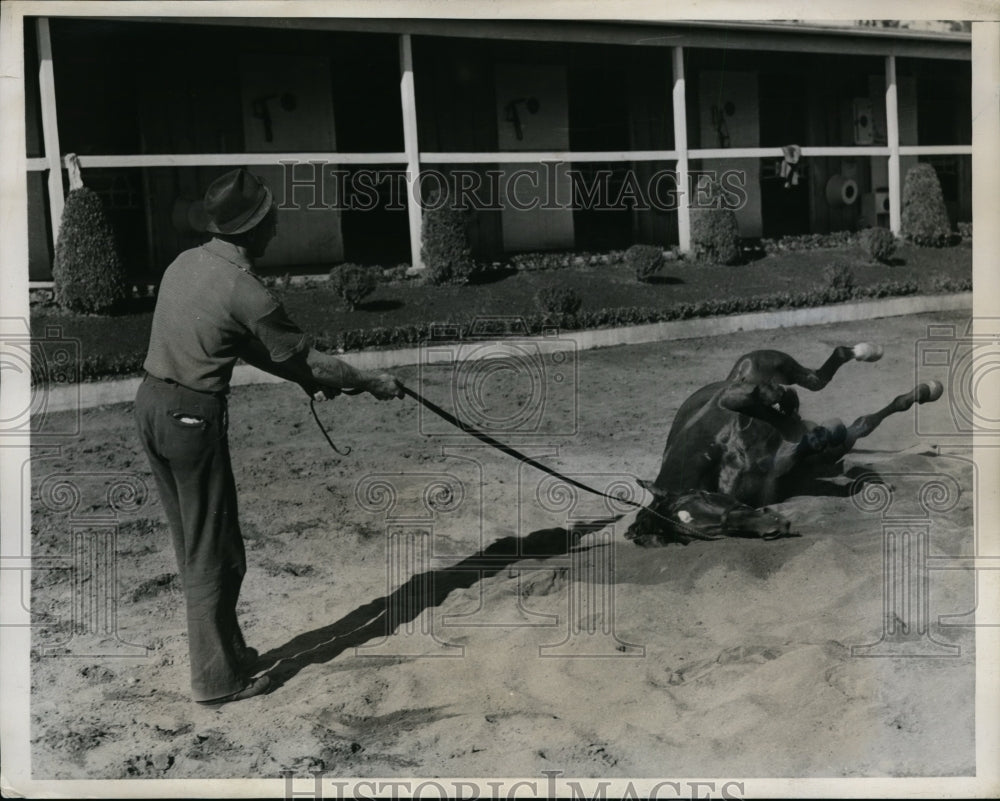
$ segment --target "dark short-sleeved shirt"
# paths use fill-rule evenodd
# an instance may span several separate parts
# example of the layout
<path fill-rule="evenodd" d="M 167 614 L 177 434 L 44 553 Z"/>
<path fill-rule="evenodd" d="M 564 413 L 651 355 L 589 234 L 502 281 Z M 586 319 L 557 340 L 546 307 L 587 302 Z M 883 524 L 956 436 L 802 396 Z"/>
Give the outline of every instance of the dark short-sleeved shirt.
<path fill-rule="evenodd" d="M 255 339 L 265 347 L 273 361 L 280 362 L 309 347 L 309 339 L 289 318 L 282 305 L 250 271 L 250 263 L 233 244 L 214 238 L 204 245 L 181 253 L 167 269 L 160 286 L 153 318 L 149 347 L 144 367 L 148 373 L 161 379 L 172 380 L 193 390 L 216 393 L 227 392 L 236 361 Z"/>

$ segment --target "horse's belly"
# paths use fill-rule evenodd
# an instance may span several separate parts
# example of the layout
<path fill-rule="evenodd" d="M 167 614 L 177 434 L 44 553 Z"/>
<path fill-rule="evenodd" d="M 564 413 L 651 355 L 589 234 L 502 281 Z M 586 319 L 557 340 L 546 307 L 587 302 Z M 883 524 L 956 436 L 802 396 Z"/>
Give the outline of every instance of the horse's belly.
<path fill-rule="evenodd" d="M 781 441 L 780 434 L 769 424 L 740 414 L 720 434 L 719 443 L 722 449 L 719 471 L 718 491 L 732 496 L 746 503 L 755 504 L 758 492 L 773 464 L 773 457 Z"/>

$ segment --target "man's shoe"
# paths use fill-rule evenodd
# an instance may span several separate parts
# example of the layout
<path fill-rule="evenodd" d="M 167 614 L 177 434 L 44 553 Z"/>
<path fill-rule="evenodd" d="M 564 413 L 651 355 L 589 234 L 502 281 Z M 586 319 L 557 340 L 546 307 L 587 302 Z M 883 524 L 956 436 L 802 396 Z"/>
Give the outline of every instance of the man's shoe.
<path fill-rule="evenodd" d="M 265 693 L 270 687 L 270 678 L 265 675 L 252 680 L 241 690 L 235 693 L 218 698 L 205 701 L 199 701 L 198 704 L 211 708 L 215 708 L 231 702 L 243 700 Z"/>
<path fill-rule="evenodd" d="M 259 652 L 254 647 L 245 646 L 238 654 L 238 663 L 240 668 L 249 674 L 251 674 L 256 671 L 257 665 L 259 658 Z"/>

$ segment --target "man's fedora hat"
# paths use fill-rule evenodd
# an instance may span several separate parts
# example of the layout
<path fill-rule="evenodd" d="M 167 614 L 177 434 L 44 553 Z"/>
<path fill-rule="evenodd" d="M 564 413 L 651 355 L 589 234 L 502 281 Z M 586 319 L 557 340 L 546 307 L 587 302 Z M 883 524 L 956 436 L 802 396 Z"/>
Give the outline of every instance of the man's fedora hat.
<path fill-rule="evenodd" d="M 239 234 L 250 230 L 264 218 L 272 206 L 272 195 L 270 191 L 259 178 L 241 167 L 225 174 L 213 181 L 206 192 L 203 205 L 204 213 L 208 219 L 204 229 L 212 233 L 231 234 Z"/>

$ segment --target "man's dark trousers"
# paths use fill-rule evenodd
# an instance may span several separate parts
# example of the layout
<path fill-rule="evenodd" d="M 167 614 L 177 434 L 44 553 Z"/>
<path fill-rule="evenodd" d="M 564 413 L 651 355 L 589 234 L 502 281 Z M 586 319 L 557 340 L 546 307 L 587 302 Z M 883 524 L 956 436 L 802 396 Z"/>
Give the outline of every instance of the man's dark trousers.
<path fill-rule="evenodd" d="M 247 681 L 239 665 L 239 656 L 245 645 L 236 616 L 236 606 L 246 566 L 244 545 L 238 522 L 237 498 L 228 445 L 228 416 L 226 396 L 199 392 L 149 376 L 142 382 L 135 401 L 136 423 L 168 518 L 186 602 L 193 697 L 197 701 L 211 700 L 242 690 Z"/>

